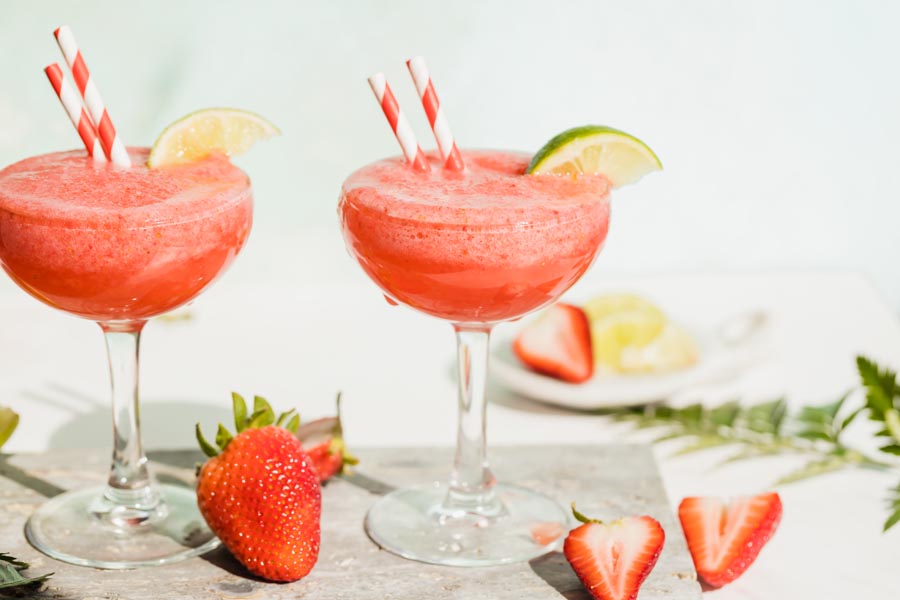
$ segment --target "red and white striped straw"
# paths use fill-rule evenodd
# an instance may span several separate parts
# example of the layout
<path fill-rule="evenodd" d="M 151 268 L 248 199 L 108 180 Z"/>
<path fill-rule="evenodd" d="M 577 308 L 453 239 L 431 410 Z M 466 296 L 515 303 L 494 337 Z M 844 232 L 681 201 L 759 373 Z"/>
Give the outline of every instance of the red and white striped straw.
<path fill-rule="evenodd" d="M 449 124 L 442 109 L 427 67 L 424 58 L 417 56 L 407 61 L 407 65 L 424 108 L 438 145 L 440 153 L 444 162 L 444 168 L 461 172 L 464 168 L 464 162 L 450 130 Z"/>
<path fill-rule="evenodd" d="M 131 162 L 124 145 L 118 136 L 95 83 L 92 78 L 72 33 L 68 26 L 63 26 L 54 31 L 54 35 L 72 73 L 76 86 L 81 94 L 90 116 L 96 126 L 101 145 L 107 158 L 116 165 L 124 167 L 131 167 Z"/>
<path fill-rule="evenodd" d="M 391 128 L 394 133 L 409 164 L 419 170 L 426 171 L 430 170 L 430 165 L 416 139 L 412 129 L 404 114 L 400 110 L 399 106 L 383 73 L 378 73 L 368 78 L 369 84 L 385 115 Z"/>
<path fill-rule="evenodd" d="M 44 68 L 46 75 L 83 142 L 88 154 L 92 156 L 96 162 L 106 162 L 106 160 L 92 121 L 82 105 L 81 99 L 75 90 L 65 78 L 62 70 L 56 62 Z"/>

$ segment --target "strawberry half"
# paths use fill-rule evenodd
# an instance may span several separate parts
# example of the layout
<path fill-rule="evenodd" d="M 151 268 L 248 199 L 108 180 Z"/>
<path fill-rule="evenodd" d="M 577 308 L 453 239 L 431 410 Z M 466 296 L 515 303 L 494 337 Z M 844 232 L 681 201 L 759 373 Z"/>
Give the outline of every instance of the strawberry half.
<path fill-rule="evenodd" d="M 752 496 L 738 497 L 727 504 L 717 497 L 690 497 L 683 499 L 679 507 L 679 517 L 695 567 L 700 578 L 712 587 L 720 587 L 738 578 L 754 561 L 762 548 L 776 531 L 782 515 L 782 505 L 779 494 L 773 492 Z"/>
<path fill-rule="evenodd" d="M 589 321 L 584 311 L 576 306 L 563 303 L 556 303 L 522 329 L 514 341 L 513 350 L 521 361 L 535 371 L 573 383 L 580 383 L 590 379 L 593 373 L 594 365 Z"/>
<path fill-rule="evenodd" d="M 656 520 L 649 516 L 627 517 L 607 523 L 587 518 L 576 510 L 573 503 L 572 509 L 575 518 L 583 524 L 570 532 L 564 543 L 564 554 L 584 586 L 595 600 L 635 600 L 640 587 L 655 565 L 664 545 L 665 535 L 663 528 Z"/>
<path fill-rule="evenodd" d="M 301 425 L 295 434 L 309 455 L 316 470 L 320 483 L 324 483 L 334 476 L 343 472 L 346 466 L 358 464 L 359 460 L 347 450 L 343 435 L 341 415 L 341 394 L 339 393 L 336 400 L 336 416 L 321 418 Z"/>
<path fill-rule="evenodd" d="M 197 485 L 197 498 L 200 511 L 210 528 L 237 560 L 255 575 L 271 581 L 285 582 L 298 580 L 308 574 L 317 561 L 320 539 L 321 492 L 316 471 L 301 443 L 294 435 L 299 425 L 299 417 L 291 410 L 276 419 L 271 406 L 261 397 L 254 398 L 254 411 L 248 417 L 246 403 L 240 395 L 232 394 L 237 434 L 234 438 L 220 423 L 215 441 L 218 449 L 204 439 L 198 423 L 195 431 L 201 448 L 210 458 L 200 468 Z"/>

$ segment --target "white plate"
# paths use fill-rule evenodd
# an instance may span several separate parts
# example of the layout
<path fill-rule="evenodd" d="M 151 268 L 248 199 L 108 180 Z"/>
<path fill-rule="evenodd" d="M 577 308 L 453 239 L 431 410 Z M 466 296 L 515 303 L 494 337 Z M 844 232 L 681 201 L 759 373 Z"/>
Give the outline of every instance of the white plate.
<path fill-rule="evenodd" d="M 513 391 L 529 398 L 565 407 L 580 409 L 610 408 L 645 404 L 665 399 L 692 386 L 704 385 L 729 379 L 737 375 L 760 357 L 763 335 L 767 322 L 765 313 L 751 312 L 730 319 L 718 327 L 704 327 L 688 324 L 683 325 L 697 340 L 700 357 L 697 363 L 689 368 L 665 373 L 627 375 L 599 373 L 585 383 L 572 384 L 531 371 L 520 362 L 512 350 L 512 337 L 498 339 L 493 347 L 489 372 L 494 379 Z"/>

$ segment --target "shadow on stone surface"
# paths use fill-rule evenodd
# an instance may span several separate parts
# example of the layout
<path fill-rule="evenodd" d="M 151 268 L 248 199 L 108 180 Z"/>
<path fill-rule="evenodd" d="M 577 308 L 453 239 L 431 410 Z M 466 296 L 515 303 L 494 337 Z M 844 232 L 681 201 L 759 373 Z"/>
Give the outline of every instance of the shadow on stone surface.
<path fill-rule="evenodd" d="M 232 423 L 232 418 L 230 402 L 219 407 L 196 399 L 160 398 L 149 397 L 141 401 L 141 427 L 144 447 L 162 449 L 195 448 L 194 426 L 198 421 L 206 430 L 214 430 L 217 422 Z M 112 443 L 111 416 L 111 401 L 107 398 L 94 398 L 75 389 L 53 383 L 43 389 L 24 391 L 23 396 L 34 402 L 61 408 L 68 413 L 68 420 L 51 433 L 48 443 L 49 449 L 63 449 L 105 446 Z"/>
<path fill-rule="evenodd" d="M 0 475 L 34 491 L 47 498 L 51 498 L 56 496 L 65 492 L 65 490 L 49 482 L 31 475 L 18 467 L 9 463 L 10 455 L 4 455 L 0 454 Z"/>
<path fill-rule="evenodd" d="M 591 600 L 591 596 L 585 589 L 561 552 L 553 552 L 528 561 L 532 571 L 558 592 L 563 599 L 570 600 Z"/>
<path fill-rule="evenodd" d="M 387 494 L 396 490 L 397 488 L 378 480 L 372 478 L 359 472 L 354 470 L 353 473 L 341 475 L 340 479 L 354 486 L 365 490 L 372 494 L 382 496 Z"/>
<path fill-rule="evenodd" d="M 201 559 L 240 579 L 236 581 L 232 579 L 221 581 L 217 584 L 217 588 L 222 588 L 218 591 L 227 593 L 229 598 L 254 597 L 259 593 L 259 588 L 270 583 L 252 574 L 239 562 L 232 555 L 223 545 L 205 554 L 200 556 Z"/>
<path fill-rule="evenodd" d="M 146 454 L 150 461 L 177 468 L 194 470 L 197 465 L 205 462 L 207 458 L 200 450 L 186 449 L 176 450 L 178 449 L 158 449 L 156 450 L 148 450 Z"/>

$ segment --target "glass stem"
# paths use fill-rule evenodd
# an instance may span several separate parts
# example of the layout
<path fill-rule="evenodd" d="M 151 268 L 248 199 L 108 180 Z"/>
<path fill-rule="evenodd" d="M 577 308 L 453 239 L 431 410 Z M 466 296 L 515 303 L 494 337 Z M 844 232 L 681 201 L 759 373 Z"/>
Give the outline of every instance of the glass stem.
<path fill-rule="evenodd" d="M 146 321 L 122 323 L 100 323 L 105 339 L 109 361 L 112 395 L 114 445 L 111 468 L 105 498 L 109 506 L 103 512 L 117 524 L 138 525 L 150 518 L 160 505 L 160 496 L 149 473 L 141 439 L 138 388 L 138 368 L 140 333 Z"/>
<path fill-rule="evenodd" d="M 453 469 L 449 483 L 449 490 L 444 509 L 490 516 L 499 514 L 503 509 L 494 492 L 495 479 L 490 470 L 486 452 L 486 399 L 485 392 L 488 361 L 490 326 L 484 325 L 472 326 L 454 325 L 458 348 L 458 418 L 457 445 Z"/>

